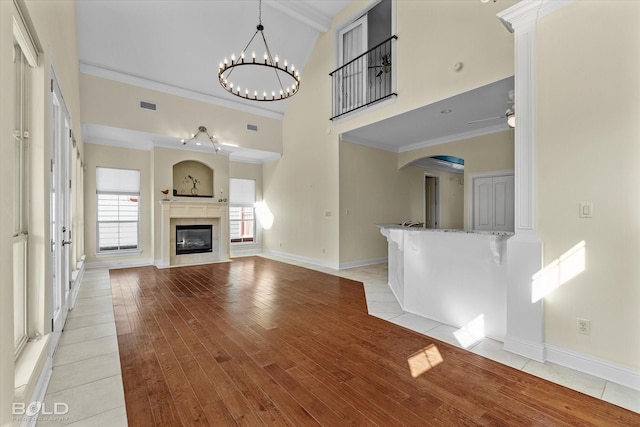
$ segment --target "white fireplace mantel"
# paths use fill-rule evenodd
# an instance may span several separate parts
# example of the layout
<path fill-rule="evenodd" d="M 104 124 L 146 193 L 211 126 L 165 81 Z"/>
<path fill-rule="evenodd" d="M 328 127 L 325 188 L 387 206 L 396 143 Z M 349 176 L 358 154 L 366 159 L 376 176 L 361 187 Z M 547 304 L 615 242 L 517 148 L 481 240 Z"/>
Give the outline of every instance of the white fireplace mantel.
<path fill-rule="evenodd" d="M 187 200 L 172 199 L 159 201 L 161 208 L 161 246 L 162 256 L 159 268 L 169 267 L 173 265 L 184 265 L 184 263 L 178 263 L 172 262 L 172 258 L 175 258 L 175 249 L 171 244 L 171 234 L 172 220 L 182 219 L 188 219 L 217 220 L 217 225 L 214 232 L 213 241 L 217 241 L 217 245 L 214 245 L 214 249 L 211 260 L 212 262 L 229 260 L 229 252 L 228 203 L 219 203 L 209 199 Z"/>

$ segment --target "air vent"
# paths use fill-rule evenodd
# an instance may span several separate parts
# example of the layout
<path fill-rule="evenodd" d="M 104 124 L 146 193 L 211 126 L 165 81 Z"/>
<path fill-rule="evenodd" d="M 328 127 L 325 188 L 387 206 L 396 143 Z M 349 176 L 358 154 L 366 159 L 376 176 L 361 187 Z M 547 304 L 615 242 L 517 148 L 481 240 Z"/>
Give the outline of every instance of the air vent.
<path fill-rule="evenodd" d="M 154 103 L 144 101 L 140 101 L 140 108 L 149 110 L 153 111 L 157 111 L 157 105 Z"/>
<path fill-rule="evenodd" d="M 247 130 L 254 131 L 258 131 L 258 127 L 257 125 L 247 124 Z"/>

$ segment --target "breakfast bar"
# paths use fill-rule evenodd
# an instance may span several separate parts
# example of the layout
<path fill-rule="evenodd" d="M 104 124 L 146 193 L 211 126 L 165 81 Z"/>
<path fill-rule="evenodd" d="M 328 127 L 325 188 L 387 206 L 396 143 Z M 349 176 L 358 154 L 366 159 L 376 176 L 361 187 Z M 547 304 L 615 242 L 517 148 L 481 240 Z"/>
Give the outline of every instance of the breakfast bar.
<path fill-rule="evenodd" d="M 403 310 L 456 327 L 462 328 L 470 324 L 481 325 L 483 335 L 503 342 L 506 331 L 506 285 L 507 281 L 506 242 L 514 233 L 499 231 L 482 231 L 431 229 L 393 224 L 376 224 L 388 241 L 388 283 Z"/>

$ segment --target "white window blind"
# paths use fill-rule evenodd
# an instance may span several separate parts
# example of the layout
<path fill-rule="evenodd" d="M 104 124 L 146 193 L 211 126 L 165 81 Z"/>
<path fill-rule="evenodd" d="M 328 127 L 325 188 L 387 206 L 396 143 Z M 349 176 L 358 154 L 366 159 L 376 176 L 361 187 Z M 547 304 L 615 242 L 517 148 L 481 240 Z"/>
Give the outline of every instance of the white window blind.
<path fill-rule="evenodd" d="M 255 180 L 245 179 L 231 178 L 230 181 L 229 199 L 230 206 L 247 207 L 253 207 L 255 201 Z"/>
<path fill-rule="evenodd" d="M 140 172 L 137 170 L 119 169 L 98 167 L 96 171 L 97 205 L 97 219 L 98 253 L 112 253 L 120 251 L 134 250 L 139 249 L 139 210 Z"/>
<path fill-rule="evenodd" d="M 119 169 L 102 167 L 96 167 L 96 188 L 98 193 L 105 193 L 109 192 L 114 193 L 128 193 L 139 194 L 140 190 L 140 170 Z"/>

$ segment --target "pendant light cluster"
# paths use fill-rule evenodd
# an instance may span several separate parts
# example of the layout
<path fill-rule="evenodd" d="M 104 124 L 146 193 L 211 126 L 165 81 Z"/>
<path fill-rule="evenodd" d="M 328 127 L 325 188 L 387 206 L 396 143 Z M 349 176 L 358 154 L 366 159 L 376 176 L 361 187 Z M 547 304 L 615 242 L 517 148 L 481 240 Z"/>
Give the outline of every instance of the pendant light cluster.
<path fill-rule="evenodd" d="M 278 55 L 273 57 L 263 32 L 264 28 L 261 19 L 261 0 L 259 0 L 259 17 L 256 32 L 237 58 L 233 53 L 230 59 L 226 58 L 219 64 L 218 76 L 221 86 L 230 93 L 244 99 L 256 101 L 274 101 L 283 100 L 292 96 L 298 92 L 300 84 L 300 76 L 293 64 L 288 64 L 287 60 L 280 62 Z M 233 82 L 231 77 L 236 68 L 241 67 L 265 67 L 273 69 L 278 85 L 268 90 L 249 87 L 248 83 Z M 264 43 L 265 52 L 262 59 L 257 59 L 255 51 L 252 51 L 250 59 L 245 57 L 248 48 L 259 33 Z M 284 77 L 286 85 L 281 81 Z"/>
<path fill-rule="evenodd" d="M 198 141 L 198 138 L 201 134 L 205 134 L 211 142 L 213 146 L 216 153 L 218 153 L 221 149 L 216 137 L 210 134 L 205 126 L 198 126 L 198 132 L 192 135 L 190 139 L 186 140 L 181 138 L 181 142 L 183 146 L 195 140 L 196 145 L 201 145 L 201 142 Z"/>

